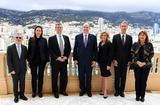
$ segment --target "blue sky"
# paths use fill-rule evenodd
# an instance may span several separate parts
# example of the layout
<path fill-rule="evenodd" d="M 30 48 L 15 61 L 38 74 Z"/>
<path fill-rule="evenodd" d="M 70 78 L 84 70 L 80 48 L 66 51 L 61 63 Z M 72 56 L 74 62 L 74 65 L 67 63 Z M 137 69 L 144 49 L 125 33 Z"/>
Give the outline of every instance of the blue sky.
<path fill-rule="evenodd" d="M 51 9 L 65 9 L 82 10 L 92 10 L 109 12 L 124 11 L 129 12 L 146 11 L 160 12 L 160 0 L 0 0 L 0 8 L 4 8 L 18 10 L 25 11 L 34 10 Z"/>

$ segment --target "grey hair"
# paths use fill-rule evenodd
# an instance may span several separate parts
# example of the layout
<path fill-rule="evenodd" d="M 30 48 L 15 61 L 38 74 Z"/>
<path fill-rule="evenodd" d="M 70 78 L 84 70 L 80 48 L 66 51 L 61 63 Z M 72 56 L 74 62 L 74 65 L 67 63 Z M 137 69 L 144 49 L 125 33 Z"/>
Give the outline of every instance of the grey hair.
<path fill-rule="evenodd" d="M 120 23 L 120 27 L 122 23 L 123 25 L 123 23 L 127 25 L 128 27 L 128 22 L 127 21 L 123 21 Z"/>
<path fill-rule="evenodd" d="M 16 37 L 16 35 L 22 35 L 22 37 L 23 37 L 22 33 L 16 33 L 15 32 L 14 37 Z"/>

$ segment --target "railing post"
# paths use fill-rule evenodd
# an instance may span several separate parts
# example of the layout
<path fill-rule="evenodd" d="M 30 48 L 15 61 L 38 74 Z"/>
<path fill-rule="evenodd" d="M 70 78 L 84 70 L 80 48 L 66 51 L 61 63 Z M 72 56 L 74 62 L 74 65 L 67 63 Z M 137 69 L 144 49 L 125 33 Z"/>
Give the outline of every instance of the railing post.
<path fill-rule="evenodd" d="M 7 85 L 6 72 L 6 54 L 4 53 L 0 53 L 0 95 L 3 95 L 8 94 Z"/>

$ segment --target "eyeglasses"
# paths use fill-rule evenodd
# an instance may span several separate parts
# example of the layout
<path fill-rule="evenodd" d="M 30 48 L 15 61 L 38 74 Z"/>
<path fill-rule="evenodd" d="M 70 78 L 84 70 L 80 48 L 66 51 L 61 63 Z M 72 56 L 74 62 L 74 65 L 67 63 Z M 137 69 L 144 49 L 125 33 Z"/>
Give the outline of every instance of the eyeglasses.
<path fill-rule="evenodd" d="M 22 39 L 22 37 L 16 37 L 16 39 Z"/>

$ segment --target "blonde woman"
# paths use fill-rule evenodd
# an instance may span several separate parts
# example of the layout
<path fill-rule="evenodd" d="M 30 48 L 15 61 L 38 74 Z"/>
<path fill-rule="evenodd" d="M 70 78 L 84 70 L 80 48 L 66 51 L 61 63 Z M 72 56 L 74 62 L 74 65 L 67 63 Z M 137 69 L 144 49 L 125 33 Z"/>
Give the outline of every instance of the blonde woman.
<path fill-rule="evenodd" d="M 98 55 L 98 63 L 100 68 L 102 79 L 102 93 L 99 95 L 103 95 L 104 99 L 107 99 L 108 95 L 107 97 L 107 81 L 109 76 L 111 76 L 110 67 L 111 69 L 112 56 L 113 52 L 112 48 L 112 44 L 109 40 L 109 34 L 106 32 L 102 32 L 100 36 L 101 41 L 100 42 L 98 48 L 99 48 Z"/>

